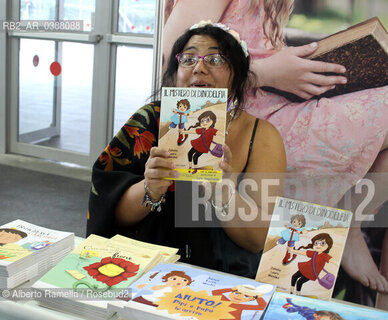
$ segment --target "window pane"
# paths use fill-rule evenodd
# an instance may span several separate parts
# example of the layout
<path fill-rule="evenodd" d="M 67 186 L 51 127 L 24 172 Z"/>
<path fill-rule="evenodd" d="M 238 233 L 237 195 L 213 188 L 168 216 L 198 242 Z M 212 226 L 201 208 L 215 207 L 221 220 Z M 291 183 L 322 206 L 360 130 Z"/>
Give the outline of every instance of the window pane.
<path fill-rule="evenodd" d="M 117 51 L 116 80 L 115 105 L 114 124 L 114 134 L 118 131 L 135 111 L 144 105 L 151 93 L 152 79 L 153 49 L 149 48 L 145 48 L 122 46 L 118 46 Z"/>
<path fill-rule="evenodd" d="M 132 33 L 153 34 L 154 32 L 155 5 L 155 0 L 120 0 L 119 5 L 118 32 Z"/>
<path fill-rule="evenodd" d="M 20 20 L 56 20 L 56 0 L 20 0 Z"/>
<path fill-rule="evenodd" d="M 95 0 L 64 0 L 64 5 L 63 20 L 84 20 L 84 27 L 83 31 L 90 31 L 93 29 L 93 25 L 95 10 Z"/>
<path fill-rule="evenodd" d="M 56 14 L 57 8 L 57 0 L 20 0 L 20 14 L 21 20 L 54 20 L 58 19 L 63 20 L 83 20 L 84 31 L 90 31 L 93 29 L 93 25 L 95 9 L 95 0 L 58 0 L 64 5 L 59 8 L 63 8 L 58 17 Z"/>
<path fill-rule="evenodd" d="M 63 57 L 56 62 L 60 65 L 59 72 L 49 68 L 55 60 L 55 41 L 20 39 L 20 46 L 19 121 L 19 141 L 28 143 L 79 152 L 88 154 L 90 149 L 91 106 L 93 67 L 93 45 L 67 42 L 60 43 L 57 55 Z"/>
<path fill-rule="evenodd" d="M 55 45 L 54 41 L 38 40 L 20 39 L 19 64 L 19 135 L 43 129 L 55 125 L 53 117 L 54 78 L 50 73 L 50 65 L 55 59 Z"/>
<path fill-rule="evenodd" d="M 62 102 L 61 125 L 61 131 L 59 148 L 88 154 L 90 149 L 91 108 L 93 75 L 93 54 L 94 45 L 67 42 L 63 42 L 63 64 L 62 87 Z"/>

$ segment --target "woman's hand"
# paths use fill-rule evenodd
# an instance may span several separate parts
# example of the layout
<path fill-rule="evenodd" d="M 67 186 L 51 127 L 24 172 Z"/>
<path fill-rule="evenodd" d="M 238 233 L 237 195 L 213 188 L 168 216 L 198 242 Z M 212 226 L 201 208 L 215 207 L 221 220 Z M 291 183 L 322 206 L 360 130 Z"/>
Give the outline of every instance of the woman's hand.
<path fill-rule="evenodd" d="M 347 70 L 343 66 L 336 64 L 310 60 L 305 58 L 314 52 L 317 48 L 317 44 L 314 43 L 298 47 L 288 47 L 276 53 L 270 57 L 263 59 L 254 60 L 252 66 L 252 71 L 257 75 L 258 81 L 258 86 L 268 86 L 272 87 L 295 94 L 305 99 L 309 99 L 315 96 L 323 93 L 334 88 L 336 84 L 345 84 L 347 80 L 345 77 L 338 75 L 329 76 L 318 74 L 324 72 L 343 73 Z"/>
<path fill-rule="evenodd" d="M 224 155 L 224 159 L 219 162 L 219 166 L 222 170 L 223 171 L 223 175 L 225 178 L 225 174 L 229 174 L 232 173 L 232 165 L 231 167 L 232 159 L 232 153 L 229 147 L 225 144 L 222 147 L 222 148 Z"/>
<path fill-rule="evenodd" d="M 172 180 L 164 180 L 161 178 L 170 177 L 175 177 L 175 178 L 179 176 L 179 172 L 173 170 L 175 167 L 172 160 L 168 159 L 169 153 L 168 151 L 157 147 L 152 147 L 150 151 L 150 155 L 145 165 L 145 170 L 144 175 L 149 195 L 152 200 L 158 201 L 172 183 Z"/>

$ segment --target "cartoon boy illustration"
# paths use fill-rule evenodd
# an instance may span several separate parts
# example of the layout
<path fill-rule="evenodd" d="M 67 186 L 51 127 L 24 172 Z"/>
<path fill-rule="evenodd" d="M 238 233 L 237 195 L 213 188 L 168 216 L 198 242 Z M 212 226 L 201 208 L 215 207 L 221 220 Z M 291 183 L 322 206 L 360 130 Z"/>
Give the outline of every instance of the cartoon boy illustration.
<path fill-rule="evenodd" d="M 320 311 L 308 307 L 296 305 L 297 304 L 293 303 L 291 298 L 286 298 L 287 302 L 287 303 L 283 305 L 283 308 L 289 313 L 297 313 L 303 317 L 307 320 L 344 320 L 339 314 L 335 312 L 322 310 Z"/>
<path fill-rule="evenodd" d="M 6 245 L 6 244 L 18 242 L 20 240 L 28 236 L 27 235 L 25 232 L 19 230 L 8 228 L 3 228 L 1 229 L 0 230 L 0 246 Z"/>
<path fill-rule="evenodd" d="M 172 292 L 173 289 L 182 289 L 189 285 L 193 282 L 192 278 L 183 271 L 171 271 L 162 277 L 162 281 L 165 284 L 156 285 L 150 289 L 154 291 L 152 294 L 140 296 L 133 299 L 132 301 L 134 301 L 148 305 L 156 307 L 158 306 L 157 301 L 158 303 L 159 298 L 164 297 L 165 293 Z"/>
<path fill-rule="evenodd" d="M 308 232 L 305 228 L 306 222 L 304 215 L 300 214 L 292 215 L 290 223 L 285 225 L 286 230 L 282 231 L 281 236 L 277 243 L 282 245 L 286 243 L 288 248 L 292 248 L 295 246 L 295 242 L 299 240 L 299 234 L 304 234 Z M 288 264 L 296 258 L 296 253 L 291 257 L 290 252 L 289 254 L 288 250 L 283 260 L 283 265 Z"/>
<path fill-rule="evenodd" d="M 187 99 L 183 99 L 177 102 L 177 108 L 173 110 L 174 115 L 169 119 L 172 121 L 169 127 L 170 128 L 176 128 L 178 125 L 178 129 L 184 129 L 184 124 L 188 121 L 187 116 L 190 116 L 194 113 L 190 110 L 189 112 L 190 107 L 190 103 Z M 180 145 L 184 143 L 188 136 L 189 135 L 185 135 L 185 138 L 180 132 L 177 143 L 179 145 Z"/>
<path fill-rule="evenodd" d="M 266 284 L 255 287 L 251 285 L 238 285 L 232 288 L 221 289 L 213 290 L 211 295 L 217 296 L 221 296 L 221 301 L 231 301 L 230 307 L 234 308 L 236 310 L 229 313 L 235 318 L 232 319 L 241 319 L 242 312 L 245 310 L 264 310 L 267 304 L 267 302 L 261 296 L 272 291 L 274 287 Z M 257 305 L 253 304 L 244 304 L 244 302 L 248 302 L 256 300 Z M 228 292 L 231 292 L 227 297 L 223 294 Z"/>

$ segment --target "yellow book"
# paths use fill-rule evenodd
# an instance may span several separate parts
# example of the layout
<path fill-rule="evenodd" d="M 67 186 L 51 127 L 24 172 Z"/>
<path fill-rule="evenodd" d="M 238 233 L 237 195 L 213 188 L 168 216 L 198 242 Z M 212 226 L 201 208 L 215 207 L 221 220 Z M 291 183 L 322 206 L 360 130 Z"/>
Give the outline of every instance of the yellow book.
<path fill-rule="evenodd" d="M 133 247 L 137 247 L 143 249 L 147 249 L 158 250 L 162 256 L 163 258 L 163 262 L 166 263 L 171 263 L 175 262 L 180 259 L 178 254 L 177 256 L 178 249 L 149 243 L 133 239 L 119 235 L 115 235 L 115 236 L 110 239 L 113 240 L 118 241 L 124 244 Z"/>

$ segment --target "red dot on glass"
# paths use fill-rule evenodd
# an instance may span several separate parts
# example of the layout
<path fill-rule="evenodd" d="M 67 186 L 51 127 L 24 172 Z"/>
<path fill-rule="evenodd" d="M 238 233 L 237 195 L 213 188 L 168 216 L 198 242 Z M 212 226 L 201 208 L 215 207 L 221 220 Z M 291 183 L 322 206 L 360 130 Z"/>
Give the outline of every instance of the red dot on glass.
<path fill-rule="evenodd" d="M 39 63 L 39 59 L 38 55 L 34 55 L 33 60 L 33 66 L 36 67 L 37 67 Z"/>
<path fill-rule="evenodd" d="M 133 31 L 135 29 L 135 25 L 132 25 L 131 28 Z"/>
<path fill-rule="evenodd" d="M 150 26 L 147 25 L 145 29 L 148 31 L 150 30 Z"/>
<path fill-rule="evenodd" d="M 61 67 L 60 63 L 59 63 L 55 61 L 56 62 L 54 62 L 50 65 L 50 69 L 51 73 L 55 76 L 58 76 L 61 72 Z"/>

